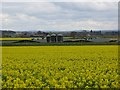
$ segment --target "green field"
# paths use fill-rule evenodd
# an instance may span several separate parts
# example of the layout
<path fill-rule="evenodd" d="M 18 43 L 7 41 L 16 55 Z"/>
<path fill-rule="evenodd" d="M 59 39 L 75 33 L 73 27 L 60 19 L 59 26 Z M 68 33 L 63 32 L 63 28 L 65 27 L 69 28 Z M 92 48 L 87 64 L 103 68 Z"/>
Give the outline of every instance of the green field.
<path fill-rule="evenodd" d="M 76 46 L 91 45 L 117 45 L 120 43 L 116 42 L 67 42 L 57 43 L 59 42 L 55 43 L 48 43 L 44 42 L 47 40 L 43 39 L 45 40 L 40 39 L 39 41 L 35 41 L 31 39 L 33 38 L 0 38 L 0 45 L 5 46 Z M 72 37 L 64 37 L 64 40 L 72 40 Z M 73 39 L 76 40 L 78 39 Z"/>
<path fill-rule="evenodd" d="M 2 49 L 2 88 L 53 88 L 117 88 L 120 86 L 118 76 L 118 47 L 117 45 L 115 46 L 19 46 L 15 47 L 15 46 L 11 47 L 7 46 L 5 47 L 1 47 Z"/>

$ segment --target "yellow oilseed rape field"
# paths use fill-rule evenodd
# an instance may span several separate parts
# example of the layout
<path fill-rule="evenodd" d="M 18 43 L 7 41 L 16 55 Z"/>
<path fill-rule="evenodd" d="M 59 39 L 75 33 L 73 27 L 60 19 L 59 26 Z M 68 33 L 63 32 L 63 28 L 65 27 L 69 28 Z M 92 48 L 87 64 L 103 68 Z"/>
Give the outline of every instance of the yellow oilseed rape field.
<path fill-rule="evenodd" d="M 32 38 L 0 38 L 0 40 L 6 40 L 4 41 L 15 40 L 32 40 Z"/>
<path fill-rule="evenodd" d="M 118 46 L 15 46 L 11 47 L 1 47 L 2 49 L 2 88 L 118 88 L 120 85 L 119 86 L 118 71 Z"/>

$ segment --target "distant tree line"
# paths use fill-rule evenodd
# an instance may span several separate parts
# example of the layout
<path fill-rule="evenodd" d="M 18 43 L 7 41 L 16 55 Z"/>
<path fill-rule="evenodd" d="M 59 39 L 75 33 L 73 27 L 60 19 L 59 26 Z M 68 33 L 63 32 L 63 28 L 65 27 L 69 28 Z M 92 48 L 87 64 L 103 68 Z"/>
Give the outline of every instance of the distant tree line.
<path fill-rule="evenodd" d="M 80 37 L 82 38 L 91 37 L 104 36 L 105 37 L 118 36 L 118 33 L 120 32 L 116 31 L 104 31 L 106 32 L 102 31 L 97 31 L 89 30 L 91 31 L 84 30 L 82 31 L 70 31 L 72 32 L 68 31 L 67 33 L 65 32 L 60 33 L 64 35 L 64 36 L 71 37 L 74 39 Z M 47 32 L 39 31 L 35 32 L 27 31 L 16 32 L 18 31 L 14 32 L 16 31 L 6 30 L 0 30 L 0 37 L 20 37 L 24 38 L 29 37 L 45 37 L 49 34 L 53 34 L 52 33 L 56 34 L 58 32 Z"/>

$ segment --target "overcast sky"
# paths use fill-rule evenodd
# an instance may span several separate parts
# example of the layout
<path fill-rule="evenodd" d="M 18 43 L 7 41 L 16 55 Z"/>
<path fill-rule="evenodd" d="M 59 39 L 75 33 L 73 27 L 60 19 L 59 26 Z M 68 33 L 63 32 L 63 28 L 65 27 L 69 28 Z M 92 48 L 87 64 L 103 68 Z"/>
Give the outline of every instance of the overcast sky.
<path fill-rule="evenodd" d="M 113 30 L 118 29 L 118 3 L 116 2 L 35 2 L 37 3 L 31 2 L 13 2 L 7 3 L 9 2 L 4 2 L 0 8 L 2 8 L 2 12 L 0 13 L 0 17 L 2 22 L 1 29 L 9 29 L 17 31 L 34 30 L 44 30 L 42 31 L 53 30 L 59 31 L 76 30 Z"/>

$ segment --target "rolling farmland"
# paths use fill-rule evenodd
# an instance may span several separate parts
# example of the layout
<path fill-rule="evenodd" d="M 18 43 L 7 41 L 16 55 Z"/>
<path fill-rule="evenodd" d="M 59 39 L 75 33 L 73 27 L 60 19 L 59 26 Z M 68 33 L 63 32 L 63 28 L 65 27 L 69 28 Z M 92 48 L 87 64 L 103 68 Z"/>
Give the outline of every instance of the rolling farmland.
<path fill-rule="evenodd" d="M 105 46 L 13 46 L 11 47 L 7 46 L 1 47 L 2 49 L 2 88 L 118 88 L 120 85 L 119 86 L 118 73 L 118 46 L 110 46 L 106 45 L 108 46 L 103 45 Z"/>

